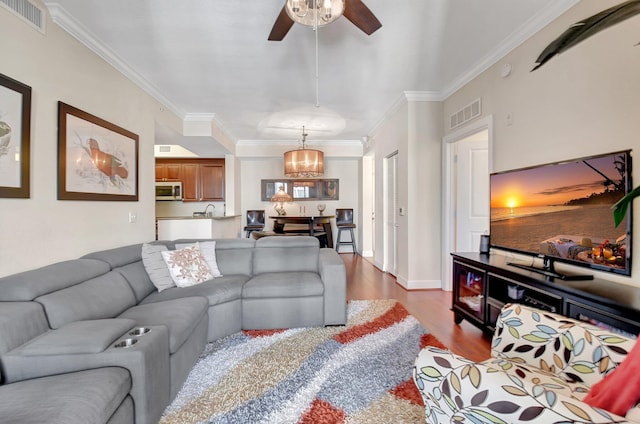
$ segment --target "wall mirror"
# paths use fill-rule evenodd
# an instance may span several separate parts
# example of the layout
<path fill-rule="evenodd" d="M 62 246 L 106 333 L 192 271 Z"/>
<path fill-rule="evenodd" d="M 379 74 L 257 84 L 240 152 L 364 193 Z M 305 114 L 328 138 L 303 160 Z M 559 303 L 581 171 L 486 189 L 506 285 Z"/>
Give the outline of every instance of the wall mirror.
<path fill-rule="evenodd" d="M 261 201 L 270 201 L 271 197 L 282 187 L 292 197 L 294 201 L 315 200 L 339 200 L 339 179 L 263 179 L 261 182 Z"/>

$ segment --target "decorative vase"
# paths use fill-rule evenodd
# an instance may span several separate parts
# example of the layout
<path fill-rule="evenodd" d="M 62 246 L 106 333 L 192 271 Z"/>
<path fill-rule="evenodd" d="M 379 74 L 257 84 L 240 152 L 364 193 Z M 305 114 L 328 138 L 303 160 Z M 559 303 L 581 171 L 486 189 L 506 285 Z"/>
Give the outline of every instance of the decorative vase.
<path fill-rule="evenodd" d="M 286 214 L 286 210 L 282 204 L 275 204 L 274 206 L 274 210 L 277 212 L 278 216 L 285 216 Z"/>

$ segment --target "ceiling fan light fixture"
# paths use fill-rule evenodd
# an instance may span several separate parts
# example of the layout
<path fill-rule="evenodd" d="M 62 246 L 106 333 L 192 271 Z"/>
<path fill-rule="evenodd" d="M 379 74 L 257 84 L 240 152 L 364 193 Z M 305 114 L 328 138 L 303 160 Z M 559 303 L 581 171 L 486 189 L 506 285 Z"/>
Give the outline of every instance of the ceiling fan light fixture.
<path fill-rule="evenodd" d="M 285 9 L 288 16 L 294 21 L 300 24 L 313 27 L 318 26 L 323 26 L 334 21 L 342 15 L 344 11 L 344 0 L 287 0 L 285 4 Z"/>

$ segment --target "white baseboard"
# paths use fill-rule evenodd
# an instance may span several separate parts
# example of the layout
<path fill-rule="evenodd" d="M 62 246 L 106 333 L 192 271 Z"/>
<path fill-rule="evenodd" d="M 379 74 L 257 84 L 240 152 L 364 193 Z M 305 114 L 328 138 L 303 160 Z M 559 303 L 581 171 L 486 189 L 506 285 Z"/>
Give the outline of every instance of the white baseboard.
<path fill-rule="evenodd" d="M 373 251 L 365 250 L 366 251 L 362 251 L 362 256 L 365 257 L 372 257 L 374 256 L 374 252 Z"/>
<path fill-rule="evenodd" d="M 403 287 L 408 290 L 431 289 L 442 289 L 442 284 L 441 280 L 407 280 L 406 278 L 398 276 L 396 279 L 399 284 Z"/>

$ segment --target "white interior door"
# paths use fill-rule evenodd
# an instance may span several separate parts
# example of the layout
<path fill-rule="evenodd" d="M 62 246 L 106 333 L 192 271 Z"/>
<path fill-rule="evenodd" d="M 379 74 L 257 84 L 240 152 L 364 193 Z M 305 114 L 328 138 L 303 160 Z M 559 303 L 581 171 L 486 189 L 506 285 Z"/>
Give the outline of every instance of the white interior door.
<path fill-rule="evenodd" d="M 479 251 L 480 235 L 489 233 L 489 166 L 488 143 L 488 131 L 484 130 L 456 143 L 456 196 L 455 251 L 462 252 L 475 252 Z"/>
<path fill-rule="evenodd" d="M 385 229 L 384 233 L 385 239 L 384 271 L 388 272 L 394 275 L 397 274 L 397 215 L 397 152 L 385 159 L 385 206 L 384 211 L 385 215 L 384 219 L 385 225 Z"/>

